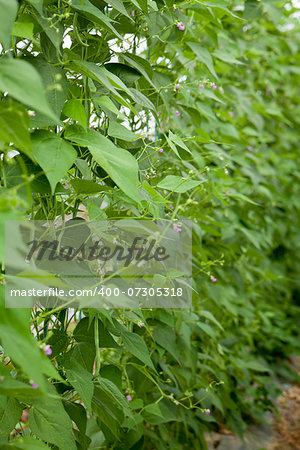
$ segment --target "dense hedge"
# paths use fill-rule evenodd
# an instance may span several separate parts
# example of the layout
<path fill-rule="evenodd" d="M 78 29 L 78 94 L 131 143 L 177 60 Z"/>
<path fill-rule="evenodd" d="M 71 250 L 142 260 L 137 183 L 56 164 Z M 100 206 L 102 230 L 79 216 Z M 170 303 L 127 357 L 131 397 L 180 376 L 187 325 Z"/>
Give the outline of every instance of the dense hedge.
<path fill-rule="evenodd" d="M 0 63 L 1 239 L 6 219 L 49 219 L 82 216 L 92 219 L 131 217 L 150 219 L 193 219 L 193 310 L 86 310 L 80 313 L 69 310 L 13 310 L 4 308 L 5 263 L 3 238 L 1 242 L 2 265 L 0 331 L 2 362 L 0 366 L 0 436 L 1 448 L 118 449 L 206 448 L 203 431 L 216 430 L 223 424 L 241 437 L 249 422 L 263 419 L 266 410 L 272 409 L 271 398 L 278 394 L 273 378 L 290 374 L 287 358 L 298 348 L 300 270 L 299 251 L 299 101 L 297 96 L 299 69 L 299 28 L 293 3 L 273 0 L 185 1 L 175 4 L 166 0 L 61 0 L 1 0 L 0 37 L 2 48 Z"/>

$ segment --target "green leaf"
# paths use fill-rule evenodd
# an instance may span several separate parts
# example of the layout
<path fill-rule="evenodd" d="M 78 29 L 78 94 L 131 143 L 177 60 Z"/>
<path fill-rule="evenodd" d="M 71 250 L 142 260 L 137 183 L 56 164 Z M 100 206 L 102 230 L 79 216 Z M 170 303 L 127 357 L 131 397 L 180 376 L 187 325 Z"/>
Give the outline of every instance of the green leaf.
<path fill-rule="evenodd" d="M 202 1 L 196 0 L 197 2 L 206 6 L 214 8 L 218 8 L 224 11 L 229 15 L 240 20 L 242 19 L 227 8 L 227 2 L 223 0 L 207 1 Z"/>
<path fill-rule="evenodd" d="M 172 175 L 167 175 L 162 181 L 158 183 L 157 187 L 160 188 L 168 190 L 173 192 L 182 193 L 186 192 L 191 189 L 193 189 L 198 186 L 202 182 L 200 181 L 188 179 L 186 180 L 183 178 L 178 176 Z"/>
<path fill-rule="evenodd" d="M 255 202 L 248 197 L 242 194 L 238 193 L 229 193 L 228 196 L 234 198 L 238 199 L 251 204 L 259 206 L 260 205 L 256 202 Z"/>
<path fill-rule="evenodd" d="M 42 394 L 41 390 L 34 389 L 31 385 L 27 384 L 15 379 L 11 377 L 5 377 L 0 383 L 0 395 L 4 395 L 4 396 L 17 398 L 21 400 L 27 400 L 31 397 L 36 397 Z"/>
<path fill-rule="evenodd" d="M 86 180 L 74 178 L 70 182 L 75 191 L 79 194 L 89 194 L 87 195 L 95 194 L 99 192 L 103 192 L 104 191 L 106 187 L 96 183 L 94 181 L 90 180 Z"/>
<path fill-rule="evenodd" d="M 134 356 L 148 366 L 154 370 L 155 370 L 154 366 L 150 357 L 149 351 L 142 337 L 135 333 L 122 330 L 121 335 L 125 349 Z"/>
<path fill-rule="evenodd" d="M 10 101 L 2 101 L 0 104 L 0 141 L 7 143 L 13 143 L 28 156 L 32 159 L 31 143 L 30 134 L 28 130 L 30 122 L 29 116 L 26 110 L 20 105 L 14 102 Z"/>
<path fill-rule="evenodd" d="M 42 79 L 48 102 L 51 108 L 59 119 L 67 96 L 69 85 L 64 70 L 61 69 L 52 64 L 50 64 L 40 58 L 35 58 L 32 63 L 39 73 Z M 32 127 L 46 127 L 52 125 L 57 125 L 57 121 L 52 120 L 44 114 L 37 113 L 36 116 L 32 118 L 31 123 Z"/>
<path fill-rule="evenodd" d="M 62 112 L 65 116 L 79 122 L 83 127 L 84 128 L 86 128 L 87 122 L 86 112 L 84 107 L 79 99 L 72 99 L 67 101 L 64 105 Z"/>
<path fill-rule="evenodd" d="M 214 68 L 212 59 L 210 54 L 208 50 L 200 44 L 195 42 L 187 42 L 188 45 L 195 54 L 198 60 L 205 65 L 213 76 L 217 79 L 218 79 L 218 77 L 216 73 Z"/>
<path fill-rule="evenodd" d="M 132 416 L 132 412 L 124 396 L 120 391 L 118 388 L 110 379 L 106 378 L 99 377 L 97 378 L 98 386 L 99 388 L 104 391 L 107 396 L 110 397 L 112 401 L 122 409 L 124 414 L 129 417 Z"/>
<path fill-rule="evenodd" d="M 135 201 L 139 202 L 139 196 L 137 191 L 138 181 L 138 165 L 136 160 L 129 152 L 114 145 L 109 139 L 97 132 L 92 130 L 85 131 L 74 126 L 67 129 L 65 135 L 66 138 L 80 145 L 88 147 L 95 160 L 109 175 L 120 188 L 126 194 Z"/>
<path fill-rule="evenodd" d="M 73 336 L 77 342 L 85 342 L 91 344 L 95 344 L 94 326 L 93 322 L 89 327 L 89 318 L 84 318 L 79 322 L 74 331 Z M 104 327 L 103 323 L 99 319 L 98 321 L 99 339 L 99 343 L 100 347 L 107 348 L 119 348 L 119 346 L 110 334 Z"/>
<path fill-rule="evenodd" d="M 111 91 L 119 102 L 132 109 L 131 105 L 121 96 L 117 89 L 124 90 L 130 97 L 130 91 L 122 81 L 115 75 L 101 66 L 96 65 L 95 63 L 75 60 L 71 63 L 71 67 L 77 71 L 80 72 L 90 78 L 97 81 L 107 88 L 110 92 Z"/>
<path fill-rule="evenodd" d="M 85 434 L 86 433 L 87 421 L 86 409 L 81 404 L 69 401 L 64 401 L 63 404 L 66 411 L 70 417 L 76 424 L 81 433 Z"/>
<path fill-rule="evenodd" d="M 120 369 L 114 365 L 110 364 L 103 367 L 101 367 L 100 372 L 101 377 L 109 379 L 112 382 L 118 387 L 121 392 L 122 390 L 122 373 Z"/>
<path fill-rule="evenodd" d="M 29 412 L 29 426 L 31 430 L 36 436 L 45 441 L 58 446 L 59 448 L 71 450 L 75 450 L 77 449 L 72 432 L 72 422 L 64 408 L 60 399 L 55 396 L 55 388 L 48 383 L 49 395 L 47 397 L 39 399 L 32 407 Z"/>
<path fill-rule="evenodd" d="M 143 58 L 139 56 L 135 55 L 131 53 L 122 53 L 122 58 L 130 65 L 140 72 L 156 91 L 157 90 L 155 86 L 152 81 L 153 74 L 153 70 L 149 62 Z"/>
<path fill-rule="evenodd" d="M 0 43 L 3 45 L 4 49 L 8 49 L 12 43 L 11 38 L 12 30 L 14 23 L 18 10 L 18 4 L 16 0 L 0 0 L 0 9 L 1 13 L 0 18 Z"/>
<path fill-rule="evenodd" d="M 115 138 L 131 142 L 139 138 L 136 135 L 134 133 L 124 126 L 114 121 L 110 121 L 108 131 L 108 135 Z"/>
<path fill-rule="evenodd" d="M 61 381 L 61 378 L 55 368 L 46 356 L 42 354 L 35 339 L 29 330 L 30 310 L 20 308 L 16 309 L 6 309 L 2 308 L 0 315 L 0 328 L 1 344 L 4 349 L 5 355 L 9 355 L 12 360 L 21 367 L 24 372 L 44 391 L 46 384 L 43 373 Z"/>
<path fill-rule="evenodd" d="M 213 339 L 216 339 L 216 334 L 213 328 L 209 325 L 203 322 L 198 321 L 197 324 L 197 325 L 202 331 Z"/>
<path fill-rule="evenodd" d="M 118 109 L 111 99 L 107 96 L 102 96 L 100 97 L 95 97 L 93 98 L 93 102 L 100 105 L 102 107 L 112 112 L 118 116 L 122 114 L 120 112 Z"/>
<path fill-rule="evenodd" d="M 16 399 L 12 398 L 7 398 L 0 395 L 0 438 L 7 438 L 17 423 L 20 419 L 22 412 L 22 407 Z"/>
<path fill-rule="evenodd" d="M 92 413 L 91 404 L 92 399 L 94 392 L 94 385 L 92 379 L 92 374 L 87 370 L 82 367 L 82 365 L 73 358 L 71 358 L 65 362 L 64 361 L 64 366 L 67 376 L 69 382 L 75 389 L 80 396 L 90 413 Z"/>
<path fill-rule="evenodd" d="M 143 94 L 138 90 L 133 88 L 129 88 L 130 95 L 133 100 L 138 104 L 146 108 L 153 110 L 155 110 L 155 107 L 151 101 Z"/>
<path fill-rule="evenodd" d="M 8 450 L 12 449 L 19 450 L 49 450 L 49 446 L 48 446 L 44 443 L 43 442 L 32 437 L 27 436 L 23 436 L 23 437 L 17 439 L 13 439 L 11 442 L 2 445 L 2 450 Z"/>
<path fill-rule="evenodd" d="M 175 330 L 167 326 L 161 325 L 156 325 L 154 330 L 153 337 L 155 341 L 158 344 L 169 352 L 175 359 L 179 364 L 180 362 L 180 355 L 178 347 L 176 341 L 176 335 Z"/>
<path fill-rule="evenodd" d="M 32 40 L 34 40 L 33 32 L 34 30 L 34 23 L 28 20 L 22 20 L 19 18 L 17 22 L 14 23 L 13 31 L 13 35 L 16 36 Z M 30 19 L 30 15 L 25 16 L 25 17 Z"/>
<path fill-rule="evenodd" d="M 200 315 L 206 318 L 211 321 L 216 325 L 222 330 L 223 330 L 223 328 L 219 321 L 217 321 L 213 314 L 211 312 L 203 310 L 204 311 L 200 311 Z"/>
<path fill-rule="evenodd" d="M 82 14 L 92 21 L 101 25 L 107 30 L 113 32 L 113 34 L 122 40 L 122 37 L 117 31 L 111 23 L 111 22 L 115 22 L 104 14 L 95 6 L 87 0 L 72 0 L 71 5 L 73 9 Z"/>
<path fill-rule="evenodd" d="M 40 132 L 35 135 L 33 139 L 33 155 L 35 159 L 44 171 L 50 183 L 53 193 L 57 184 L 66 173 L 70 167 L 74 164 L 77 154 L 72 145 L 56 135 L 46 132 Z"/>
<path fill-rule="evenodd" d="M 169 139 L 180 147 L 186 151 L 191 154 L 191 152 L 182 139 L 175 134 L 170 130 L 169 133 Z"/>
<path fill-rule="evenodd" d="M 219 50 L 215 50 L 213 54 L 214 56 L 223 61 L 232 64 L 245 64 L 234 58 L 231 54 L 220 49 Z"/>
<path fill-rule="evenodd" d="M 59 119 L 51 109 L 48 103 L 42 81 L 38 73 L 31 64 L 25 61 L 14 59 L 7 59 L 2 57 L 0 67 L 0 91 L 7 92 L 10 96 L 32 108 L 46 115 L 56 123 L 59 123 Z"/>
<path fill-rule="evenodd" d="M 92 372 L 95 358 L 95 346 L 94 346 L 89 343 L 83 341 L 79 341 L 68 353 L 66 357 L 72 357 L 83 367 L 90 372 Z"/>
<path fill-rule="evenodd" d="M 28 0 L 31 5 L 42 15 L 43 13 L 43 0 Z"/>
<path fill-rule="evenodd" d="M 112 6 L 115 10 L 119 11 L 119 12 L 127 17 L 131 20 L 133 21 L 133 19 L 131 18 L 126 10 L 124 5 L 122 1 L 120 0 L 104 0 L 108 5 Z"/>

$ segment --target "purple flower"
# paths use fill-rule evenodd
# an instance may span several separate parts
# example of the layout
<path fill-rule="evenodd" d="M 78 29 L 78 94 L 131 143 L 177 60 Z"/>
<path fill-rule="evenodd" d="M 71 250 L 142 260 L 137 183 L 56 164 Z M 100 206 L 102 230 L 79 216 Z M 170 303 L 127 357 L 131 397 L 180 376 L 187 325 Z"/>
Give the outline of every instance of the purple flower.
<path fill-rule="evenodd" d="M 51 345 L 47 345 L 44 347 L 44 351 L 45 355 L 50 356 L 52 354 L 52 350 L 50 346 Z"/>
<path fill-rule="evenodd" d="M 210 414 L 210 409 L 206 409 L 205 412 L 205 414 L 209 416 Z"/>
<path fill-rule="evenodd" d="M 32 388 L 37 389 L 39 388 L 38 384 L 37 384 L 32 381 L 30 381 L 30 383 L 32 387 Z"/>
<path fill-rule="evenodd" d="M 173 228 L 175 232 L 181 232 L 182 231 L 180 227 L 176 224 L 174 224 Z"/>
<path fill-rule="evenodd" d="M 172 399 L 174 399 L 174 394 L 170 394 L 169 398 L 170 397 Z"/>
<path fill-rule="evenodd" d="M 216 87 L 215 83 L 211 83 L 211 85 L 210 85 L 212 89 L 217 89 L 217 85 Z"/>
<path fill-rule="evenodd" d="M 169 208 L 172 210 L 174 210 L 174 206 L 173 205 L 169 205 Z"/>
<path fill-rule="evenodd" d="M 211 280 L 214 284 L 217 280 L 217 278 L 213 276 L 211 276 Z"/>
<path fill-rule="evenodd" d="M 249 152 L 253 151 L 253 147 L 252 146 L 248 146 L 248 151 L 251 151 Z"/>
<path fill-rule="evenodd" d="M 175 116 L 180 116 L 182 114 L 178 111 L 177 110 L 175 114 L 177 115 Z"/>
<path fill-rule="evenodd" d="M 142 328 L 146 326 L 145 325 L 143 322 L 139 322 L 138 325 L 141 329 Z"/>
<path fill-rule="evenodd" d="M 200 86 L 200 89 L 204 89 L 204 85 L 202 83 Z"/>
<path fill-rule="evenodd" d="M 175 405 L 178 406 L 179 404 L 179 402 L 177 401 L 175 401 Z"/>
<path fill-rule="evenodd" d="M 234 113 L 233 112 L 229 112 L 229 116 L 232 117 L 234 117 Z"/>
<path fill-rule="evenodd" d="M 160 116 L 162 112 L 160 111 L 158 111 L 157 114 L 158 118 Z"/>
<path fill-rule="evenodd" d="M 132 12 L 131 10 L 130 16 L 133 17 L 134 17 L 135 13 L 134 9 Z"/>
<path fill-rule="evenodd" d="M 132 399 L 130 395 L 128 395 L 127 394 L 126 399 L 128 402 L 132 401 Z"/>
<path fill-rule="evenodd" d="M 185 29 L 185 27 L 182 22 L 178 22 L 176 25 L 180 31 L 184 31 Z"/>
<path fill-rule="evenodd" d="M 161 148 L 157 151 L 160 153 L 164 152 L 163 151 L 163 149 Z"/>
<path fill-rule="evenodd" d="M 174 88 L 175 90 L 175 91 L 180 89 L 181 86 L 178 84 L 177 85 L 176 84 Z"/>

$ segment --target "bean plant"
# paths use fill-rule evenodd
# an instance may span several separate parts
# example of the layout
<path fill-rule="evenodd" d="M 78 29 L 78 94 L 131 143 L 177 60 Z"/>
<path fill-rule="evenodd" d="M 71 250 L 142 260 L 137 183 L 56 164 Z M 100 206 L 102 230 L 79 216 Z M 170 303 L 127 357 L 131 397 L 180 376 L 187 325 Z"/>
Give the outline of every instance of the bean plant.
<path fill-rule="evenodd" d="M 289 362 L 290 355 L 299 352 L 300 261 L 299 256 L 300 197 L 299 178 L 299 17 L 295 2 L 272 0 L 182 0 L 176 3 L 165 0 L 0 0 L 0 123 L 0 225 L 1 229 L 0 330 L 0 444 L 2 449 L 160 449 L 205 449 L 207 433 L 227 428 L 242 438 L 248 424 L 264 421 L 265 413 L 274 409 L 273 400 L 279 393 L 275 377 L 296 379 Z M 188 309 L 22 308 L 13 309 L 5 307 L 5 223 L 9 220 L 65 220 L 136 219 L 182 221 L 193 221 L 193 307 Z"/>

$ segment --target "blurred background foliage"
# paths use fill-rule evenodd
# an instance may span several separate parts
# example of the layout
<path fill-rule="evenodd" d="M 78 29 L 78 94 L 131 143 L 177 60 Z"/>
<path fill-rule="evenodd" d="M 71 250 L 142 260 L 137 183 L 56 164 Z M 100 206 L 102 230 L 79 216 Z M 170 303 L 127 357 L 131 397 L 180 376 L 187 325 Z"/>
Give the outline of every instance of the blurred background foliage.
<path fill-rule="evenodd" d="M 295 379 L 287 358 L 299 351 L 299 224 L 300 195 L 299 182 L 299 12 L 294 2 L 271 0 L 188 0 L 175 3 L 159 0 L 0 0 L 0 92 L 0 141 L 1 161 L 0 214 L 1 237 L 0 254 L 2 265 L 0 331 L 2 362 L 0 366 L 0 434 L 1 448 L 118 449 L 206 449 L 204 432 L 225 427 L 242 437 L 249 423 L 263 421 L 265 412 L 273 409 L 272 398 L 277 397 L 276 377 Z M 193 310 L 83 310 L 6 309 L 4 301 L 5 268 L 4 255 L 4 225 L 6 220 L 31 219 L 45 220 L 59 218 L 99 219 L 132 217 L 148 219 L 193 220 Z"/>

